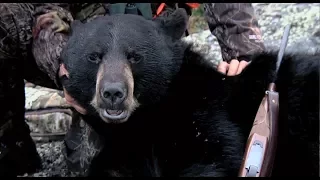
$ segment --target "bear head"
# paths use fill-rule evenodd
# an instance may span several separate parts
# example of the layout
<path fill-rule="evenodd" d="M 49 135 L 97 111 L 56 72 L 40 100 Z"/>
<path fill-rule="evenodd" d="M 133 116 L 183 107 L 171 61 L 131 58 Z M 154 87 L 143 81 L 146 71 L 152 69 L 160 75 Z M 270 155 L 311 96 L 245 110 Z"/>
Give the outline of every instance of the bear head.
<path fill-rule="evenodd" d="M 140 106 L 149 106 L 158 102 L 165 96 L 171 81 L 178 72 L 184 56 L 185 44 L 181 42 L 181 38 L 186 29 L 188 17 L 184 9 L 178 9 L 174 13 L 167 17 L 161 17 L 154 20 L 146 20 L 141 16 L 126 14 L 99 17 L 87 23 L 83 24 L 79 21 L 73 21 L 71 35 L 61 55 L 61 60 L 68 72 L 69 76 L 67 80 L 61 80 L 63 85 L 70 95 L 77 100 L 80 105 L 87 109 L 89 113 L 99 115 L 106 123 L 121 123 L 127 121 L 133 111 Z"/>

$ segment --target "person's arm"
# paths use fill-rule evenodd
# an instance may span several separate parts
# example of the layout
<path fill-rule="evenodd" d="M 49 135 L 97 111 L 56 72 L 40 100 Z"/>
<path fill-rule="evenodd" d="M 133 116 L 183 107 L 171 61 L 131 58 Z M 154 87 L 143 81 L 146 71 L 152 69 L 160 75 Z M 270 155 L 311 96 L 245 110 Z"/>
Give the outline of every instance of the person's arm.
<path fill-rule="evenodd" d="M 221 50 L 223 61 L 230 63 L 231 60 L 246 61 L 248 62 L 250 60 L 250 56 L 256 52 L 263 51 L 265 47 L 262 40 L 261 34 L 255 14 L 251 3 L 205 3 L 204 6 L 205 12 L 205 16 L 212 34 L 215 35 L 219 43 Z"/>
<path fill-rule="evenodd" d="M 58 3 L 35 3 L 34 6 L 35 8 L 33 17 L 34 21 L 32 25 L 32 34 L 33 38 L 32 47 L 32 52 L 36 63 L 39 69 L 50 77 L 54 82 L 59 89 L 61 88 L 57 76 L 60 64 L 59 59 L 61 51 L 64 45 L 68 38 L 68 33 L 70 29 L 70 22 L 73 20 L 69 11 L 68 4 Z"/>
<path fill-rule="evenodd" d="M 58 88 L 63 88 L 59 82 L 58 73 L 60 66 L 59 57 L 64 45 L 68 38 L 71 27 L 70 26 L 71 22 L 75 19 L 80 18 L 79 20 L 84 21 L 97 15 L 105 14 L 106 12 L 104 8 L 101 3 L 76 3 L 72 4 L 64 3 L 34 3 L 35 10 L 34 11 L 33 34 L 33 38 L 32 51 L 36 61 L 38 68 L 49 76 L 51 80 L 53 80 Z M 78 18 L 74 18 L 72 15 L 76 16 Z"/>
<path fill-rule="evenodd" d="M 82 13 L 82 8 L 81 4 L 77 4 L 77 9 L 75 5 L 71 6 L 63 6 L 60 4 L 37 4 L 35 12 L 36 12 L 34 16 L 35 20 L 33 26 L 33 38 L 32 51 L 36 62 L 39 69 L 41 69 L 44 73 L 48 74 L 51 79 L 55 82 L 58 89 L 63 89 L 65 98 L 68 104 L 69 104 L 82 114 L 86 114 L 86 110 L 81 107 L 77 103 L 68 93 L 62 86 L 59 80 L 61 76 L 68 75 L 64 66 L 59 60 L 60 54 L 69 36 L 70 26 L 70 22 L 73 21 L 73 17 L 71 16 L 71 12 L 74 14 L 85 14 L 87 18 L 87 14 L 91 18 L 102 13 L 99 11 L 93 14 L 91 13 L 88 14 Z M 84 12 L 88 12 L 88 9 L 84 8 Z M 86 20 L 86 18 L 81 20 Z M 84 6 L 89 7 L 91 6 Z"/>

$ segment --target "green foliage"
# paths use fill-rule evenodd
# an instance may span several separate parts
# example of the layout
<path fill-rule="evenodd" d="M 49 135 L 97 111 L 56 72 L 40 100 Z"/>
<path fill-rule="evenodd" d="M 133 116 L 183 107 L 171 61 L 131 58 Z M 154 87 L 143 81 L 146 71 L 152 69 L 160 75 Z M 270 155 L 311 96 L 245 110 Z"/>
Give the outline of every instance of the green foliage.
<path fill-rule="evenodd" d="M 202 31 L 208 29 L 208 25 L 204 17 L 204 11 L 203 4 L 201 4 L 199 8 L 195 9 L 192 11 L 192 15 L 189 20 L 189 26 L 188 30 L 190 34 Z"/>
<path fill-rule="evenodd" d="M 204 15 L 204 11 L 203 4 L 201 4 L 199 8 L 193 10 L 192 13 L 193 16 L 203 16 Z"/>

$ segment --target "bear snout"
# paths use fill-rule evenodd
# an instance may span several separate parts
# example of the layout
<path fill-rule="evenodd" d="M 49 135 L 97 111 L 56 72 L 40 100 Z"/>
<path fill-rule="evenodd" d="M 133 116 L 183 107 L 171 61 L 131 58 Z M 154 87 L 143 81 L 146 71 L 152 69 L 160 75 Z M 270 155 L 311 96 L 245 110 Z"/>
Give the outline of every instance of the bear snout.
<path fill-rule="evenodd" d="M 113 109 L 117 107 L 121 106 L 121 105 L 127 97 L 127 89 L 124 83 L 120 82 L 104 82 L 101 87 L 100 93 L 100 97 L 109 109 Z"/>
<path fill-rule="evenodd" d="M 125 61 L 117 60 L 110 58 L 108 59 L 104 59 L 103 63 L 100 64 L 97 74 L 96 81 L 96 86 L 94 95 L 90 104 L 91 104 L 98 113 L 102 120 L 108 123 L 115 123 L 119 124 L 127 121 L 131 115 L 131 113 L 140 105 L 134 95 L 134 80 L 132 72 L 130 65 Z"/>

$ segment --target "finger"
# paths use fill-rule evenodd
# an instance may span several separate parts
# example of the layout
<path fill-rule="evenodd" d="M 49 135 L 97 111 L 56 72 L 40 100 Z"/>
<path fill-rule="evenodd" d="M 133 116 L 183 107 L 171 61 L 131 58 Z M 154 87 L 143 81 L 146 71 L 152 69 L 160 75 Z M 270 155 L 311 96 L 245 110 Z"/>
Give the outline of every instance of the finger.
<path fill-rule="evenodd" d="M 248 64 L 248 62 L 243 60 L 244 61 L 240 61 L 238 68 L 236 75 L 237 73 L 237 75 L 241 73 L 243 70 Z"/>
<path fill-rule="evenodd" d="M 82 114 L 86 114 L 87 112 L 86 110 L 79 105 L 78 104 L 75 99 L 71 97 L 65 89 L 66 88 L 63 88 L 64 92 L 64 94 L 67 104 L 71 105 L 72 107 L 76 109 L 76 111 L 77 111 Z"/>
<path fill-rule="evenodd" d="M 221 61 L 218 66 L 218 71 L 224 74 L 226 74 L 227 70 L 228 72 L 229 64 L 227 62 L 223 61 Z"/>
<path fill-rule="evenodd" d="M 75 109 L 77 109 L 75 110 L 82 114 L 86 114 L 88 112 L 86 110 L 79 105 L 77 103 L 73 98 L 70 102 L 70 100 L 65 101 L 68 102 L 66 103 L 70 105 Z"/>
<path fill-rule="evenodd" d="M 61 77 L 65 75 L 68 77 L 66 78 L 69 78 L 69 74 L 67 70 L 66 69 L 65 65 L 62 63 L 61 65 L 60 63 L 59 73 L 59 77 Z"/>
<path fill-rule="evenodd" d="M 82 114 L 85 115 L 87 113 L 85 109 L 78 105 L 74 104 L 72 104 L 72 108 L 73 106 L 76 110 L 77 111 Z"/>
<path fill-rule="evenodd" d="M 229 76 L 233 76 L 236 75 L 239 64 L 239 61 L 234 59 L 232 60 L 231 60 L 228 71 L 227 75 Z"/>
<path fill-rule="evenodd" d="M 69 95 L 65 89 L 66 88 L 63 88 L 64 92 L 64 96 L 66 101 L 69 105 L 71 105 L 75 104 L 75 102 L 74 98 L 73 98 Z"/>

